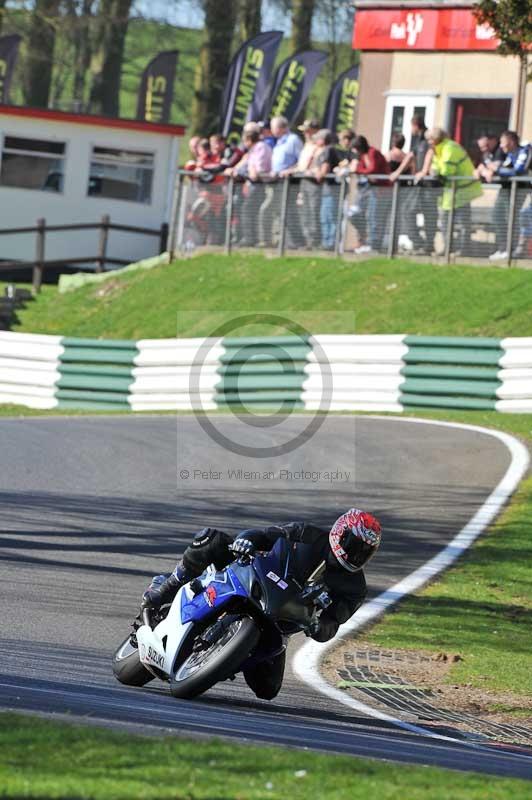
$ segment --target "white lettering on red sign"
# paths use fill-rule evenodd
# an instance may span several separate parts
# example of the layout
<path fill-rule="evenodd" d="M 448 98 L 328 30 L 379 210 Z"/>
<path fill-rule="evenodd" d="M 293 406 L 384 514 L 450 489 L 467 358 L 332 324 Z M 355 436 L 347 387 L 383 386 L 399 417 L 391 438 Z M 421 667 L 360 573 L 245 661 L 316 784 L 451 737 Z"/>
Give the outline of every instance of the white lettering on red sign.
<path fill-rule="evenodd" d="M 390 30 L 390 39 L 401 40 L 406 39 L 407 46 L 414 47 L 420 34 L 423 30 L 424 23 L 422 14 L 409 12 L 406 17 L 406 23 L 398 23 L 392 22 Z"/>
<path fill-rule="evenodd" d="M 486 24 L 476 25 L 475 34 L 475 38 L 478 40 L 485 41 L 493 39 L 495 36 L 495 32 L 493 28 Z"/>

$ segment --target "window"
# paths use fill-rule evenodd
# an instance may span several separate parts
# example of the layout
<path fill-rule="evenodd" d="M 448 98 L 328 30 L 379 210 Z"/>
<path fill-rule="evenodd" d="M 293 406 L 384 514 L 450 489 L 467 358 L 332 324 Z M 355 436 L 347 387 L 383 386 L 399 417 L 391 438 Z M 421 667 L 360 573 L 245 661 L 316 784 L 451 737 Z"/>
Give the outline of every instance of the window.
<path fill-rule="evenodd" d="M 154 163 L 154 153 L 149 153 L 94 146 L 92 150 L 88 189 L 88 195 L 149 204 L 151 200 Z"/>
<path fill-rule="evenodd" d="M 404 106 L 393 106 L 391 128 L 389 147 L 391 147 L 391 139 L 393 134 L 396 133 L 402 134 L 404 126 Z"/>
<path fill-rule="evenodd" d="M 408 151 L 410 147 L 411 131 L 411 120 L 414 115 L 423 117 L 427 127 L 431 127 L 433 123 L 435 106 L 435 96 L 405 95 L 397 95 L 391 94 L 387 96 L 383 133 L 382 148 L 385 153 L 390 147 L 392 133 L 402 133 L 405 137 L 405 150 Z"/>
<path fill-rule="evenodd" d="M 56 192 L 62 192 L 63 182 L 66 146 L 64 142 L 24 138 L 12 136 L 5 136 L 3 145 L 0 175 L 0 185 L 10 187 Z"/>

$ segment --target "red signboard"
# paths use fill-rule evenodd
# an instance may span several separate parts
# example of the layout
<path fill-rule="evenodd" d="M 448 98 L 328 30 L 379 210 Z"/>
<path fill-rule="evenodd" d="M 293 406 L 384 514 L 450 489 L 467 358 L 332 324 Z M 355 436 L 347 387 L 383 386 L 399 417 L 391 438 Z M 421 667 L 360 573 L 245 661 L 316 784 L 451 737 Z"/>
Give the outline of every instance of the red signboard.
<path fill-rule="evenodd" d="M 488 26 L 478 24 L 471 11 L 462 9 L 415 9 L 360 10 L 356 11 L 353 41 L 353 48 L 363 50 L 485 51 L 495 50 L 499 43 L 493 30 Z"/>

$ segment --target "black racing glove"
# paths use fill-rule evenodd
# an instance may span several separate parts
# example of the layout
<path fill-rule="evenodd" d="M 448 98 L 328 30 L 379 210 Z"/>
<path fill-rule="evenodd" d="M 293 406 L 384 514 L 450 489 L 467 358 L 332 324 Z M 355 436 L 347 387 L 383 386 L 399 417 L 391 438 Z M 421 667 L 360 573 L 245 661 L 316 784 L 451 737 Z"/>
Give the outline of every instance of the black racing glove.
<path fill-rule="evenodd" d="M 231 546 L 231 549 L 235 555 L 240 556 L 246 556 L 251 557 L 256 553 L 256 548 L 253 542 L 249 539 L 242 537 L 244 538 L 237 538 Z"/>

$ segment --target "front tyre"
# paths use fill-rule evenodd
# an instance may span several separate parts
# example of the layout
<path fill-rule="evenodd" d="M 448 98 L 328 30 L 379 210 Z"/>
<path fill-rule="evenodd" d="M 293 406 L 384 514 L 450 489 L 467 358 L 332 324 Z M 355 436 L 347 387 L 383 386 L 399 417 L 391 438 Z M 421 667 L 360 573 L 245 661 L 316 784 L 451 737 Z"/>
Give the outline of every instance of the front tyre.
<path fill-rule="evenodd" d="M 260 632 L 253 620 L 248 617 L 235 617 L 219 638 L 206 649 L 194 650 L 177 668 L 174 676 L 170 682 L 170 690 L 172 695 L 177 698 L 193 698 L 203 693 L 220 681 L 225 680 L 236 672 L 257 644 L 260 637 Z"/>
<path fill-rule="evenodd" d="M 142 664 L 139 657 L 138 648 L 131 644 L 129 636 L 120 646 L 115 653 L 113 659 L 113 672 L 118 681 L 129 686 L 143 686 L 155 678 Z"/>

